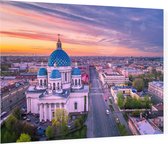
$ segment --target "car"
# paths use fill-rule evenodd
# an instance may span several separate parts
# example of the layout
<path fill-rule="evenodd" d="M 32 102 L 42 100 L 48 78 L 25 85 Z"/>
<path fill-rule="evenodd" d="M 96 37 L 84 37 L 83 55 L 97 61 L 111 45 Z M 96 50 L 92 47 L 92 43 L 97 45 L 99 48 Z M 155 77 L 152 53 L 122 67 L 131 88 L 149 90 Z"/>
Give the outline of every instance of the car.
<path fill-rule="evenodd" d="M 28 122 L 32 121 L 28 118 L 25 120 Z"/>
<path fill-rule="evenodd" d="M 109 115 L 109 113 L 110 113 L 108 109 L 106 109 L 106 114 Z"/>
<path fill-rule="evenodd" d="M 23 120 L 26 120 L 28 118 L 25 116 L 24 115 Z"/>
<path fill-rule="evenodd" d="M 117 116 L 115 119 L 118 124 L 119 122 L 119 118 Z"/>

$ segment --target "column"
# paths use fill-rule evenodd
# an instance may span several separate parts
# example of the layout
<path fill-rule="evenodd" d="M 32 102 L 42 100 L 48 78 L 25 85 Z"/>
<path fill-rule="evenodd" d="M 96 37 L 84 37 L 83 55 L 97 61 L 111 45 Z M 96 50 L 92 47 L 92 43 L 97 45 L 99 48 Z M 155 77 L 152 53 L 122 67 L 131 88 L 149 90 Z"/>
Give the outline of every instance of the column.
<path fill-rule="evenodd" d="M 63 72 L 63 83 L 65 83 L 65 72 Z"/>
<path fill-rule="evenodd" d="M 63 72 L 61 72 L 61 81 L 63 84 Z"/>
<path fill-rule="evenodd" d="M 67 73 L 67 83 L 69 83 L 69 70 Z"/>
<path fill-rule="evenodd" d="M 52 120 L 52 116 L 51 107 L 51 102 L 49 105 L 49 120 L 51 121 Z"/>
<path fill-rule="evenodd" d="M 31 112 L 31 99 L 30 97 L 28 101 L 29 103 L 29 112 Z"/>
<path fill-rule="evenodd" d="M 48 119 L 49 121 L 49 111 L 48 106 L 49 104 L 47 102 L 46 107 L 46 121 Z"/>
<path fill-rule="evenodd" d="M 88 104 L 89 106 L 88 99 L 88 93 L 86 96 L 86 111 L 88 111 Z"/>
<path fill-rule="evenodd" d="M 42 121 L 43 117 L 43 113 L 42 104 L 40 104 L 40 123 Z"/>
<path fill-rule="evenodd" d="M 44 121 L 48 120 L 47 119 L 47 104 L 44 104 Z"/>
<path fill-rule="evenodd" d="M 28 109 L 30 109 L 29 106 L 30 108 L 29 103 L 29 98 L 27 98 L 27 112 L 28 114 L 30 110 Z"/>
<path fill-rule="evenodd" d="M 71 81 L 70 72 L 68 72 L 68 81 L 70 84 Z"/>

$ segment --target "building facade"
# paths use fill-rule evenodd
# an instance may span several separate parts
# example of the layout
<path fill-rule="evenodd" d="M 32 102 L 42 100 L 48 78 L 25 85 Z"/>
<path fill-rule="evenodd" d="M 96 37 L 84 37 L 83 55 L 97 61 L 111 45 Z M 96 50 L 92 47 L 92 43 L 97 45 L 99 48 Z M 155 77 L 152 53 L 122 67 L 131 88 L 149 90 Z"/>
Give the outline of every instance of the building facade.
<path fill-rule="evenodd" d="M 113 88 L 112 86 L 110 90 L 112 97 L 113 95 L 114 101 L 117 105 L 118 95 L 117 97 L 118 93 L 122 93 L 125 97 L 128 96 L 132 96 L 130 97 L 138 99 L 141 97 L 137 94 L 137 90 L 131 87 L 127 86 L 114 86 Z"/>
<path fill-rule="evenodd" d="M 123 74 L 125 77 L 129 77 L 130 75 L 135 76 L 141 75 L 144 74 L 144 71 L 140 70 L 141 69 L 129 68 L 125 68 L 121 69 L 122 76 Z"/>
<path fill-rule="evenodd" d="M 148 88 L 148 92 L 150 92 L 150 93 L 155 95 L 161 99 L 163 99 L 163 81 L 152 81 L 154 82 L 149 82 Z"/>
<path fill-rule="evenodd" d="M 69 114 L 73 114 L 84 113 L 88 111 L 88 97 L 89 89 L 88 85 L 84 85 L 82 84 L 81 75 L 81 71 L 78 67 L 76 62 L 75 67 L 71 67 L 71 60 L 69 56 L 67 54 L 62 48 L 62 44 L 60 40 L 60 38 L 58 38 L 57 47 L 57 49 L 52 52 L 48 60 L 48 64 L 46 68 L 42 64 L 38 71 L 37 76 L 38 83 L 35 85 L 30 86 L 28 90 L 26 95 L 27 101 L 27 112 L 29 113 L 39 114 L 40 118 L 40 121 L 47 121 L 47 120 L 51 121 L 54 116 L 55 110 L 58 108 L 62 108 L 66 110 Z"/>
<path fill-rule="evenodd" d="M 128 78 L 127 78 L 123 75 L 122 75 L 117 72 L 109 72 L 111 73 L 103 72 L 99 72 L 99 76 L 101 81 L 103 84 L 107 83 L 109 85 L 116 85 L 125 84 L 125 82 L 128 82 Z"/>
<path fill-rule="evenodd" d="M 155 125 L 149 121 L 147 119 L 143 118 L 129 117 L 128 121 L 128 125 L 133 135 L 140 135 L 155 134 L 162 134 L 162 131 Z"/>

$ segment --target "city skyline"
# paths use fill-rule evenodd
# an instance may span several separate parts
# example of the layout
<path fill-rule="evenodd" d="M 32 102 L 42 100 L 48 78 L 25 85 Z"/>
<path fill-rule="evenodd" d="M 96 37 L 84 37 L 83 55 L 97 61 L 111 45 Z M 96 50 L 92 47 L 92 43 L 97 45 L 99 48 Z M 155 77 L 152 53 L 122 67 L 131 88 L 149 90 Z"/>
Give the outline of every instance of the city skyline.
<path fill-rule="evenodd" d="M 96 6 L 64 4 L 35 3 L 19 2 L 7 2 L 3 1 L 0 8 L 2 24 L 2 28 L 0 32 L 2 37 L 1 49 L 2 55 L 48 55 L 56 48 L 57 34 L 61 34 L 61 40 L 63 43 L 63 49 L 71 56 L 150 56 L 159 56 L 163 57 L 163 10 L 154 9 L 131 8 Z"/>

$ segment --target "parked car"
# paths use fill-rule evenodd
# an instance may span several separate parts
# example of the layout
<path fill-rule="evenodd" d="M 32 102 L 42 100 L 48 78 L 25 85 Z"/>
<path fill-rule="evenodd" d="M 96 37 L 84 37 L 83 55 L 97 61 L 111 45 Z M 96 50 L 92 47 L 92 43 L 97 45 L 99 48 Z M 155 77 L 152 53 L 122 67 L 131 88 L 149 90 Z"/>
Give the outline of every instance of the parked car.
<path fill-rule="evenodd" d="M 26 120 L 28 118 L 25 116 L 24 115 L 23 120 Z"/>
<path fill-rule="evenodd" d="M 108 109 L 106 109 L 106 114 L 109 115 L 109 113 L 110 113 Z"/>
<path fill-rule="evenodd" d="M 28 118 L 25 120 L 28 122 L 32 121 Z"/>

